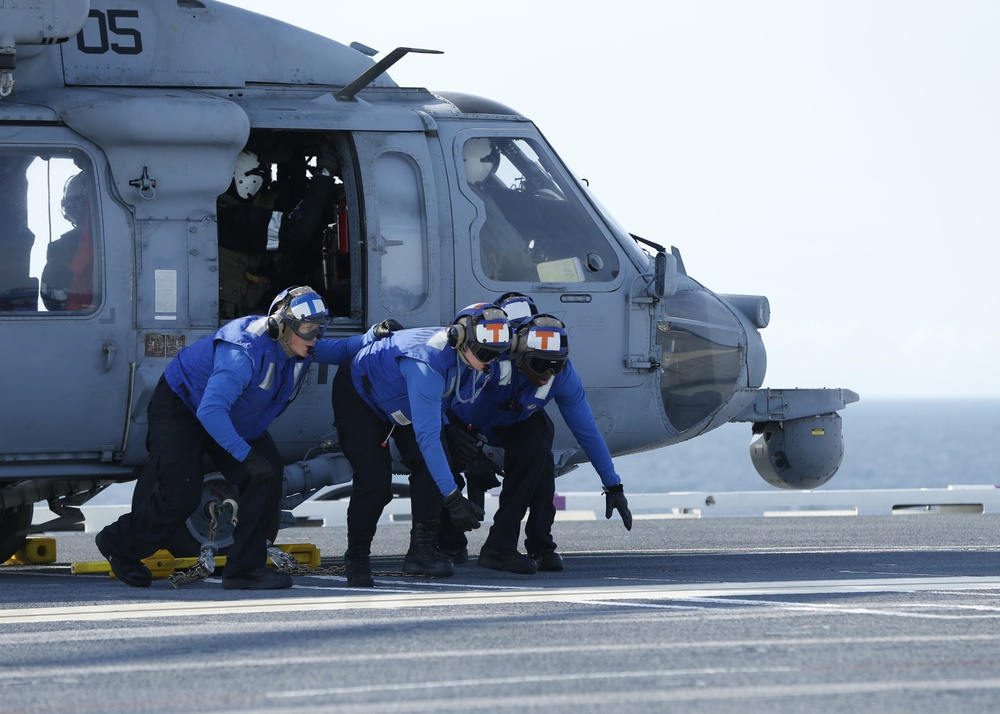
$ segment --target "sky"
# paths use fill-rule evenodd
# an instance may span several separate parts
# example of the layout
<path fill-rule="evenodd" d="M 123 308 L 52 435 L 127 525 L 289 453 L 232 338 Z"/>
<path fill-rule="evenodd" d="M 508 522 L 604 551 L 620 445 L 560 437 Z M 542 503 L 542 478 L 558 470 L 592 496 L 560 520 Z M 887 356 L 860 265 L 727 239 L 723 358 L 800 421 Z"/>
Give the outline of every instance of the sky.
<path fill-rule="evenodd" d="M 969 0 L 670 1 L 652 4 L 646 0 L 471 3 L 466 1 L 342 3 L 325 0 L 230 0 L 234 4 L 308 29 L 347 44 L 356 40 L 385 54 L 399 45 L 440 50 L 444 55 L 408 55 L 389 71 L 398 85 L 482 95 L 509 105 L 534 121 L 562 158 L 628 231 L 679 250 L 689 275 L 717 293 L 766 295 L 771 303 L 771 324 L 762 332 L 768 353 L 766 388 L 844 387 L 866 398 L 998 397 L 1000 270 L 1000 94 L 996 90 L 1000 59 L 1000 3 Z"/>

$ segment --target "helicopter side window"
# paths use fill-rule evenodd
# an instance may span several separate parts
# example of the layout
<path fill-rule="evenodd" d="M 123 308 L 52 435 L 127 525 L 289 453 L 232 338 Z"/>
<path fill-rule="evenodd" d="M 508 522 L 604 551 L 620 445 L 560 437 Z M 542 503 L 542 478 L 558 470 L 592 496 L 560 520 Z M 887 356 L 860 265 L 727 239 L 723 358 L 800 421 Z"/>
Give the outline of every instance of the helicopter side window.
<path fill-rule="evenodd" d="M 392 313 L 403 314 L 417 310 L 425 301 L 429 293 L 429 279 L 426 255 L 428 241 L 423 209 L 419 169 L 406 154 L 387 152 L 379 156 L 374 166 L 374 175 L 377 194 L 379 222 L 381 231 L 380 278 L 379 293 L 382 304 Z"/>
<path fill-rule="evenodd" d="M 0 312 L 72 313 L 85 314 L 93 312 L 100 302 L 99 245 L 95 239 L 93 173 L 87 162 L 68 153 L 49 152 L 45 155 L 26 153 L 0 155 L 0 194 L 5 198 L 0 204 Z"/>
<path fill-rule="evenodd" d="M 608 238 L 583 203 L 560 167 L 534 142 L 522 138 L 479 137 L 467 140 L 462 149 L 468 185 L 479 206 L 480 217 L 473 226 L 473 232 L 478 232 L 481 268 L 490 279 L 502 282 L 536 282 L 569 283 L 611 281 L 619 274 L 619 260 Z"/>

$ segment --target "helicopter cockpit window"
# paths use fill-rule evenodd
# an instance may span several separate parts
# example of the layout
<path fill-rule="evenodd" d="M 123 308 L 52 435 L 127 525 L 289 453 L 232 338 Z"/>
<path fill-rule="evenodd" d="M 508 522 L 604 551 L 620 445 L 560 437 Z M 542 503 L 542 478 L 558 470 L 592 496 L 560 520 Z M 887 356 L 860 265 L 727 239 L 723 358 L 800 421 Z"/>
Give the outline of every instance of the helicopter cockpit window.
<path fill-rule="evenodd" d="M 560 166 L 534 142 L 522 138 L 478 137 L 464 142 L 463 153 L 467 182 L 476 200 L 481 204 L 480 215 L 472 227 L 473 235 L 478 233 L 481 267 L 486 277 L 499 282 L 535 282 L 570 283 L 612 281 L 619 274 L 619 260 L 608 237 L 583 202 Z"/>
<path fill-rule="evenodd" d="M 94 174 L 88 163 L 68 152 L 54 152 L 47 149 L 45 155 L 27 152 L 0 154 L 0 267 L 0 312 L 82 314 L 92 313 L 100 303 L 99 247 L 94 224 Z"/>

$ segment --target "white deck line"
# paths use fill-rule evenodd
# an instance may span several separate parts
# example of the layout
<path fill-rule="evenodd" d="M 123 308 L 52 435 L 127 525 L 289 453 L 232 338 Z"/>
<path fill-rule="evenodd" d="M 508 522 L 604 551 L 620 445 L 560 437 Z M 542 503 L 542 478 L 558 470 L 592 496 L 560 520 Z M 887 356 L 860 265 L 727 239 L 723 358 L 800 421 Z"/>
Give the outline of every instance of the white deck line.
<path fill-rule="evenodd" d="M 899 515 L 958 513 L 1000 513 L 1000 487 L 991 485 L 956 485 L 947 488 L 929 489 L 844 490 L 707 492 L 627 493 L 634 518 L 777 517 Z M 604 517 L 604 496 L 598 492 L 588 493 L 557 493 L 557 520 L 592 520 Z M 346 526 L 347 500 L 334 501 L 306 501 L 292 512 L 297 517 L 321 521 L 324 526 Z M 94 532 L 117 519 L 129 506 L 84 506 L 87 532 Z M 395 498 L 385 509 L 382 522 L 408 521 L 410 517 L 410 500 Z M 486 498 L 487 521 L 491 519 L 498 502 L 495 492 Z M 53 517 L 41 504 L 35 511 L 35 522 L 42 522 Z"/>

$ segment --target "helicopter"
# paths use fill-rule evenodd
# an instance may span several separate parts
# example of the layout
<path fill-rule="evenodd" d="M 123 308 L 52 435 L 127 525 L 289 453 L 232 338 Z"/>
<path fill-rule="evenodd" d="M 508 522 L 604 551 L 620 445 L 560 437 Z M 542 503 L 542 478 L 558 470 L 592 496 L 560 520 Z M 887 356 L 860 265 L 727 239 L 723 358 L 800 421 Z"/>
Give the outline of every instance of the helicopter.
<path fill-rule="evenodd" d="M 516 290 L 565 323 L 595 418 L 613 456 L 675 445 L 733 421 L 751 425 L 751 465 L 771 486 L 813 490 L 829 481 L 841 465 L 844 449 L 840 410 L 860 398 L 848 388 L 765 389 L 766 353 L 760 333 L 771 320 L 766 296 L 715 293 L 688 274 L 679 250 L 627 232 L 569 168 L 531 120 L 499 101 L 471 94 L 398 86 L 387 71 L 412 54 L 442 54 L 435 50 L 401 46 L 384 55 L 358 42 L 347 45 L 265 16 L 210 0 L 26 0 L 0 4 L 0 357 L 4 370 L 5 405 L 0 415 L 0 563 L 17 551 L 29 534 L 83 522 L 81 506 L 110 485 L 135 480 L 146 462 L 146 407 L 159 377 L 177 352 L 237 316 L 266 308 L 271 295 L 291 284 L 310 285 L 324 297 L 334 315 L 326 336 L 350 337 L 389 317 L 409 327 L 447 324 L 460 308 Z M 334 368 L 321 365 L 310 372 L 294 404 L 269 428 L 284 459 L 285 514 L 324 488 L 350 482 L 351 471 L 332 430 L 330 394 Z M 237 167 L 250 156 L 265 193 L 276 186 L 314 186 L 324 156 L 338 157 L 311 251 L 291 258 L 275 228 L 265 244 L 243 250 L 226 237 L 241 233 L 228 210 Z M 586 457 L 556 413 L 554 456 L 559 474 L 575 468 Z M 265 224 L 297 208 L 282 189 L 264 203 Z M 206 470 L 204 504 L 228 498 L 225 480 Z M 189 538 L 204 542 L 209 518 L 200 510 L 188 521 Z M 35 524 L 34 505 L 45 502 L 55 518 Z"/>

